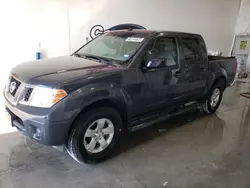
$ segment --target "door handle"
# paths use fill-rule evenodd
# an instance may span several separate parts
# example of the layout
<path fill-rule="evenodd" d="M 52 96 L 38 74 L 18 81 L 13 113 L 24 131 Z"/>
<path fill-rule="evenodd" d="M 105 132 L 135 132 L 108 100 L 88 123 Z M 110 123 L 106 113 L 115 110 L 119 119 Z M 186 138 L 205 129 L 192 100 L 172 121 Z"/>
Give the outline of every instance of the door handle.
<path fill-rule="evenodd" d="M 204 67 L 199 68 L 203 71 L 204 71 L 208 70 Z"/>
<path fill-rule="evenodd" d="M 176 71 L 174 75 L 176 78 L 179 78 L 181 74 L 181 72 L 180 71 Z"/>

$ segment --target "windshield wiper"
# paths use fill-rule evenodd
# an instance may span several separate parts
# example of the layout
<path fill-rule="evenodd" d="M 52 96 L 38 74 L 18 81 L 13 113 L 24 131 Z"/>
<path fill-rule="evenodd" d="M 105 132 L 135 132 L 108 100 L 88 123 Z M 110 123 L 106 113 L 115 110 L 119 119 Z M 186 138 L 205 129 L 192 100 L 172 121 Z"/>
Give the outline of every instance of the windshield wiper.
<path fill-rule="evenodd" d="M 100 61 L 98 62 L 102 62 L 104 61 L 100 58 L 96 56 L 84 54 L 73 54 L 76 56 L 81 58 L 94 59 Z"/>
<path fill-rule="evenodd" d="M 107 58 L 96 56 L 88 54 L 73 54 L 76 55 L 78 57 L 82 58 L 93 59 L 98 60 L 100 62 L 115 66 L 120 66 L 119 64 L 114 61 Z"/>
<path fill-rule="evenodd" d="M 83 57 L 79 54 L 76 53 L 74 54 L 73 55 L 80 58 Z"/>

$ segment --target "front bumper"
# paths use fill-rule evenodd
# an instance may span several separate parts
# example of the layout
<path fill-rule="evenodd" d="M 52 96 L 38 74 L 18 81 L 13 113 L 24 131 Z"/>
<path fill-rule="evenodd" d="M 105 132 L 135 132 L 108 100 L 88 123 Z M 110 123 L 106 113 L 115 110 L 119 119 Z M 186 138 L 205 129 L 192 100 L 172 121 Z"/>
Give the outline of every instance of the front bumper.
<path fill-rule="evenodd" d="M 5 106 L 11 117 L 11 124 L 15 127 L 25 135 L 35 140 L 40 143 L 45 145 L 56 146 L 65 144 L 68 136 L 68 132 L 73 121 L 75 111 L 70 111 L 66 112 L 65 108 L 66 106 L 67 100 L 66 98 L 61 101 L 52 107 L 47 109 L 28 106 L 23 105 L 19 104 L 15 105 L 11 104 L 5 97 Z"/>

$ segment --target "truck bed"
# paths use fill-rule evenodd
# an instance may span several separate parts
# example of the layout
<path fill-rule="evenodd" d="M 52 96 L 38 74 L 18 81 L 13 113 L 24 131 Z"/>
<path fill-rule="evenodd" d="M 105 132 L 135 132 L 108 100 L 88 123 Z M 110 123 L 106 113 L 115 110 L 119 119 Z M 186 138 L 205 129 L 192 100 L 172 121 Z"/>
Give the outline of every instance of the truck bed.
<path fill-rule="evenodd" d="M 209 69 L 215 71 L 219 69 L 224 69 L 226 72 L 228 79 L 227 85 L 231 85 L 234 81 L 237 67 L 237 62 L 235 58 L 236 57 L 232 57 L 214 56 L 208 56 L 209 64 Z"/>
<path fill-rule="evenodd" d="M 208 60 L 211 61 L 217 60 L 221 60 L 224 59 L 222 60 L 227 59 L 235 59 L 235 57 L 231 56 L 231 57 L 217 56 L 208 55 Z"/>

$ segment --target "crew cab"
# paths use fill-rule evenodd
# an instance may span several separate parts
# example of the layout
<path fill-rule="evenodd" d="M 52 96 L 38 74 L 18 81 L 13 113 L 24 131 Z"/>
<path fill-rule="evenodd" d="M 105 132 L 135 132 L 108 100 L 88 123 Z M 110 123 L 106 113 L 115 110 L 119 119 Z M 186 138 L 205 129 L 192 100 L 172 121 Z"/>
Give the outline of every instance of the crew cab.
<path fill-rule="evenodd" d="M 199 108 L 208 113 L 214 113 L 219 107 L 224 90 L 233 83 L 236 71 L 236 61 L 234 57 L 220 57 L 208 56 L 206 46 L 202 37 L 197 34 L 163 31 L 137 30 L 124 30 L 107 32 L 88 43 L 71 55 L 28 62 L 14 67 L 11 72 L 4 91 L 6 111 L 8 112 L 12 126 L 14 126 L 25 135 L 44 145 L 57 146 L 66 146 L 68 153 L 79 163 L 97 161 L 105 157 L 115 148 L 123 130 L 135 131 L 193 108 Z"/>

